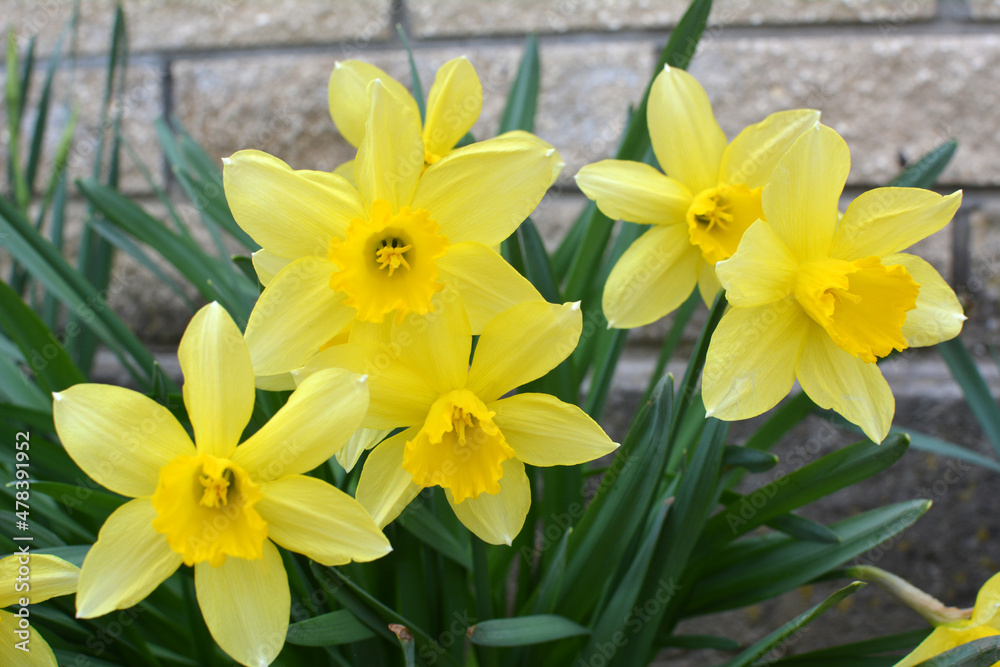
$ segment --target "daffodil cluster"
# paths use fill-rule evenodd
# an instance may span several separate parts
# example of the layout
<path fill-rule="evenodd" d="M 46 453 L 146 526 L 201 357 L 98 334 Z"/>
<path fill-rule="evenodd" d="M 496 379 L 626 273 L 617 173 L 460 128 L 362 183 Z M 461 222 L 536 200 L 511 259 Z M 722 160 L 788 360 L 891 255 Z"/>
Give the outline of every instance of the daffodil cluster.
<path fill-rule="evenodd" d="M 576 176 L 579 186 L 607 216 L 652 226 L 618 260 L 604 288 L 603 308 L 610 327 L 632 328 L 653 322 L 675 309 L 697 285 L 707 304 L 722 287 L 730 306 L 711 339 L 701 387 L 707 414 L 725 420 L 748 419 L 769 410 L 788 394 L 796 380 L 815 403 L 840 413 L 878 443 L 888 434 L 894 411 L 894 397 L 875 362 L 893 352 L 949 340 L 958 334 L 965 318 L 954 292 L 928 262 L 901 251 L 946 226 L 962 201 L 960 191 L 946 197 L 918 188 L 877 188 L 856 198 L 841 216 L 838 206 L 850 167 L 849 148 L 835 131 L 820 124 L 818 110 L 781 111 L 745 129 L 729 145 L 715 120 L 705 91 L 689 73 L 668 66 L 653 80 L 648 103 L 648 128 L 654 152 L 666 175 L 645 164 L 611 159 L 584 167 Z"/>

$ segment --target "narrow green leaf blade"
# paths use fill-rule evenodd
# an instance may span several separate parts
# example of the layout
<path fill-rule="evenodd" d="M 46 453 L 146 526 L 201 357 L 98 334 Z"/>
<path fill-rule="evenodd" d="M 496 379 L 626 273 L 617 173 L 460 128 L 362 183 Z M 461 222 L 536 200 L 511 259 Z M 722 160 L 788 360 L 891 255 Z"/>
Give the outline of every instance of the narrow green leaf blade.
<path fill-rule="evenodd" d="M 498 134 L 514 130 L 533 131 L 539 90 L 540 74 L 540 62 L 537 39 L 534 34 L 529 34 L 526 40 L 523 54 L 517 74 L 511 88 L 499 125 Z"/>
<path fill-rule="evenodd" d="M 375 637 L 375 633 L 357 619 L 349 610 L 341 609 L 289 625 L 286 641 L 291 644 L 306 646 L 325 646 L 345 644 L 361 641 Z"/>
<path fill-rule="evenodd" d="M 957 149 L 957 141 L 952 139 L 943 143 L 925 155 L 915 163 L 908 167 L 891 181 L 889 185 L 895 187 L 909 187 L 930 188 L 947 166 Z"/>
<path fill-rule="evenodd" d="M 939 344 L 937 348 L 948 365 L 955 379 L 961 387 L 970 408 L 976 417 L 993 447 L 1000 455 L 1000 410 L 976 365 L 975 361 L 962 342 L 957 338 Z"/>
<path fill-rule="evenodd" d="M 499 619 L 483 621 L 471 627 L 467 633 L 472 643 L 483 646 L 506 647 L 523 646 L 542 643 L 570 637 L 588 635 L 588 629 L 562 616 L 548 614 Z"/>

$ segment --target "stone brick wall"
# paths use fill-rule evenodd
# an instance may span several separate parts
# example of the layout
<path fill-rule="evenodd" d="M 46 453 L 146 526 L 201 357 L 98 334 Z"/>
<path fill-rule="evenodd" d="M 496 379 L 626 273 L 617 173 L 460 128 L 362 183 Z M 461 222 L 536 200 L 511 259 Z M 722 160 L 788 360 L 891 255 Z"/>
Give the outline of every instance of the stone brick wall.
<path fill-rule="evenodd" d="M 630 104 L 637 103 L 660 50 L 687 3 L 683 0 L 124 0 L 132 53 L 125 104 L 127 140 L 149 169 L 155 186 L 175 192 L 152 126 L 159 115 L 175 115 L 211 154 L 220 158 L 243 148 L 257 148 L 277 155 L 296 168 L 331 169 L 354 153 L 336 131 L 327 111 L 327 80 L 336 60 L 367 59 L 408 84 L 410 70 L 395 25 L 400 23 L 410 38 L 426 90 L 438 65 L 464 53 L 476 67 L 484 84 L 484 112 L 473 131 L 479 138 L 493 135 L 519 60 L 525 33 L 537 32 L 541 48 L 542 89 L 535 132 L 558 147 L 568 166 L 534 217 L 553 246 L 586 202 L 571 179 L 580 166 L 613 154 Z M 728 137 L 775 110 L 805 106 L 821 109 L 824 121 L 843 135 L 853 151 L 848 198 L 890 179 L 901 167 L 948 138 L 957 138 L 961 147 L 940 182 L 940 191 L 965 190 L 964 204 L 953 224 L 918 247 L 964 298 L 969 317 L 965 339 L 982 355 L 1000 332 L 1000 14 L 1000 0 L 717 0 L 709 27 L 690 68 L 704 84 Z M 82 118 L 71 163 L 74 176 L 86 174 L 92 161 L 113 8 L 112 0 L 85 0 L 77 34 L 77 66 L 60 71 L 50 150 L 75 104 Z M 987 452 L 985 442 L 957 401 L 954 385 L 932 353 L 889 372 L 899 398 L 899 423 L 921 423 L 934 413 L 942 418 L 925 426 L 932 432 L 951 419 L 941 434 Z M 1000 548 L 976 537 L 1000 530 L 995 513 L 984 501 L 973 510 L 993 518 L 948 542 L 967 542 L 978 563 L 963 582 L 952 580 L 948 567 L 933 568 L 926 563 L 956 562 L 948 544 L 932 545 L 945 518 L 908 540 L 917 543 L 924 586 L 956 603 L 969 603 L 977 585 L 1000 566 Z M 124 259 L 115 275 L 122 288 L 113 291 L 113 302 L 147 340 L 175 344 L 191 312 L 187 305 Z M 35 34 L 41 54 L 51 52 L 71 10 L 71 0 L 0 0 L 0 21 L 10 25 L 22 46 Z M 634 401 L 666 322 L 633 333 L 616 395 L 622 402 Z M 157 213 L 152 187 L 132 159 L 126 158 L 122 186 Z M 787 602 L 758 626 L 751 616 L 737 618 L 749 637 L 759 636 L 793 614 Z M 978 470 L 962 477 L 963 494 L 977 484 L 997 484 L 996 475 Z M 851 507 L 885 501 L 882 487 L 859 492 Z M 919 495 L 919 483 L 901 486 L 900 497 Z M 5 156 L 9 139 L 4 121 L 0 142 Z M 983 366 L 995 389 L 996 368 Z M 182 214 L 196 218 L 194 211 L 181 205 Z M 957 492 L 941 503 L 958 503 Z"/>

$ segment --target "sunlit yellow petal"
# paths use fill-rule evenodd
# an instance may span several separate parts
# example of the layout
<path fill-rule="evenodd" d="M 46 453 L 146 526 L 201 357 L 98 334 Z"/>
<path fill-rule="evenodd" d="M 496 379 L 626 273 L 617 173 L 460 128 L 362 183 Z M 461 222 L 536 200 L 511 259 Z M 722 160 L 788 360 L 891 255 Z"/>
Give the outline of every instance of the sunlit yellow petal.
<path fill-rule="evenodd" d="M 421 375 L 440 394 L 464 386 L 468 375 L 468 362 L 471 352 L 471 332 L 469 320 L 458 294 L 448 290 L 434 297 L 434 312 L 422 317 L 411 314 L 394 328 L 392 341 L 401 349 L 400 358 L 411 368 Z"/>
<path fill-rule="evenodd" d="M 727 144 L 725 136 L 715 119 L 708 96 L 695 78 L 683 70 L 667 66 L 656 76 L 650 91 L 647 110 L 647 117 L 653 149 L 659 163 L 667 175 L 681 182 L 694 194 L 718 185 L 721 160 Z"/>
<path fill-rule="evenodd" d="M 815 324 L 809 327 L 809 333 L 803 346 L 796 365 L 796 375 L 803 389 L 818 406 L 836 411 L 849 421 L 859 426 L 869 438 L 880 443 L 888 433 L 894 411 L 894 397 L 877 364 L 864 362 L 838 347 L 823 328 Z"/>
<path fill-rule="evenodd" d="M 554 163 L 561 161 L 557 151 L 540 140 L 510 135 L 474 143 L 454 151 L 428 168 L 417 185 L 412 204 L 414 208 L 426 209 L 441 227 L 441 231 L 453 245 L 465 241 L 477 241 L 488 246 L 495 246 L 508 237 L 538 205 L 549 186 Z"/>
<path fill-rule="evenodd" d="M 972 616 L 967 627 L 975 627 L 987 624 L 992 624 L 994 633 L 1000 634 L 1000 629 L 996 628 L 1000 613 L 1000 574 L 994 574 L 980 589 L 977 596 Z"/>
<path fill-rule="evenodd" d="M 751 308 L 733 308 L 724 315 L 712 337 L 706 360 L 702 383 L 703 399 L 708 415 L 725 420 L 746 419 L 763 413 L 778 403 L 792 388 L 795 378 L 795 365 L 811 322 L 792 296 L 773 303 Z"/>
<path fill-rule="evenodd" d="M 206 561 L 195 566 L 195 586 L 199 605 L 209 630 L 217 643 L 231 657 L 244 664 L 254 667 L 266 667 L 275 659 L 283 646 L 289 621 L 291 602 L 287 576 L 278 549 L 271 543 L 265 540 L 262 560 L 228 558 L 222 566 L 214 567 Z"/>
<path fill-rule="evenodd" d="M 982 638 L 1000 634 L 997 630 L 986 626 L 981 626 L 968 629 L 939 626 L 916 648 L 902 660 L 896 663 L 893 667 L 914 667 L 923 663 L 933 657 L 957 647 Z"/>
<path fill-rule="evenodd" d="M 267 481 L 288 475 L 306 473 L 324 462 L 343 446 L 358 427 L 368 407 L 368 390 L 363 377 L 340 369 L 330 369 L 315 374 L 303 381 L 281 409 L 233 454 L 232 460 L 243 468 L 257 481 Z"/>
<path fill-rule="evenodd" d="M 375 446 L 390 433 L 393 429 L 381 429 L 359 428 L 342 448 L 335 455 L 338 462 L 347 472 L 351 471 L 363 453 Z"/>
<path fill-rule="evenodd" d="M 510 544 L 521 530 L 531 502 L 530 485 L 524 470 L 524 464 L 517 459 L 509 459 L 503 462 L 503 475 L 500 481 L 500 492 L 495 494 L 481 494 L 476 498 L 469 498 L 456 503 L 450 491 L 446 491 L 449 502 L 459 520 L 471 531 L 484 541 L 493 544 Z"/>
<path fill-rule="evenodd" d="M 357 188 L 357 184 L 355 178 L 356 167 L 355 166 L 355 162 L 353 159 L 339 165 L 331 172 L 346 179 L 353 187 Z"/>
<path fill-rule="evenodd" d="M 397 212 L 404 206 L 409 205 L 413 192 L 424 166 L 424 153 L 419 115 L 409 106 L 390 93 L 379 79 L 369 83 L 368 96 L 370 105 L 368 115 L 368 131 L 360 146 L 355 162 L 355 177 L 359 191 L 367 205 L 378 199 L 388 201 L 393 212 Z"/>
<path fill-rule="evenodd" d="M 850 169 L 850 157 L 847 145 L 835 131 L 822 124 L 802 134 L 779 161 L 762 193 L 763 212 L 776 235 L 801 262 L 827 256 L 838 222 L 838 203 Z"/>
<path fill-rule="evenodd" d="M 555 367 L 571 354 L 576 347 L 582 330 L 582 316 L 578 304 L 551 304 L 541 301 L 520 304 L 501 313 L 485 327 L 479 340 L 469 374 L 468 389 L 486 403 L 492 402 L 510 390 L 540 377 Z"/>
<path fill-rule="evenodd" d="M 378 78 L 384 87 L 404 104 L 412 107 L 413 113 L 419 113 L 414 99 L 405 87 L 378 67 L 359 60 L 348 60 L 337 62 L 329 80 L 328 95 L 331 116 L 339 131 L 352 146 L 359 147 L 364 137 L 369 108 L 367 93 L 370 82 Z"/>
<path fill-rule="evenodd" d="M 799 264 L 788 248 L 774 234 L 770 226 L 765 221 L 758 221 L 750 227 L 743 236 L 738 250 L 731 258 L 716 265 L 716 273 L 722 286 L 727 289 L 726 296 L 730 304 L 735 307 L 753 307 L 775 302 L 789 295 L 794 288 Z"/>
<path fill-rule="evenodd" d="M 615 265 L 605 285 L 602 303 L 605 315 L 611 327 L 631 328 L 651 323 L 670 313 L 686 300 L 695 286 L 699 262 L 703 260 L 700 251 L 689 243 L 687 227 L 683 225 L 653 226 L 629 247 Z"/>
<path fill-rule="evenodd" d="M 684 185 L 646 164 L 632 161 L 609 159 L 584 166 L 575 177 L 576 183 L 587 197 L 596 202 L 599 209 L 610 218 L 651 225 L 674 224 L 683 224 L 692 199 L 692 194 Z"/>
<path fill-rule="evenodd" d="M 279 256 L 267 250 L 262 249 L 255 252 L 251 255 L 252 262 L 259 281 L 262 285 L 266 287 L 277 273 L 294 260 L 292 259 Z"/>
<path fill-rule="evenodd" d="M 368 413 L 362 423 L 367 428 L 389 429 L 420 424 L 426 416 L 427 411 L 440 394 L 430 386 L 428 380 L 400 359 L 408 351 L 401 346 L 390 343 L 383 346 L 355 343 L 349 343 L 331 347 L 317 354 L 301 369 L 293 373 L 300 382 L 323 369 L 342 368 L 367 377 L 370 397 Z"/>
<path fill-rule="evenodd" d="M 167 409 L 146 396 L 122 387 L 97 384 L 80 384 L 54 395 L 53 413 L 56 430 L 67 452 L 86 474 L 106 488 L 129 497 L 150 496 L 155 491 L 160 468 L 177 456 L 196 454 L 194 446 L 185 430 Z"/>
<path fill-rule="evenodd" d="M 80 568 L 66 561 L 53 555 L 31 553 L 10 555 L 0 560 L 0 580 L 2 587 L 0 591 L 0 608 L 16 604 L 21 598 L 27 598 L 30 604 L 37 604 L 54 597 L 73 594 L 77 590 Z M 14 583 L 23 567 L 27 567 L 29 589 L 25 591 L 17 591 Z"/>
<path fill-rule="evenodd" d="M 356 499 L 370 514 L 380 529 L 395 519 L 420 492 L 422 487 L 414 483 L 411 474 L 402 468 L 406 440 L 416 437 L 420 429 L 415 427 L 402 432 L 386 440 L 374 448 L 365 461 L 357 487 Z"/>
<path fill-rule="evenodd" d="M 483 90 L 475 70 L 466 57 L 462 56 L 449 61 L 440 67 L 428 95 L 423 136 L 427 162 L 431 164 L 448 154 L 455 145 L 472 127 L 478 118 L 482 108 Z"/>
<path fill-rule="evenodd" d="M 255 401 L 254 374 L 246 344 L 239 329 L 224 308 L 217 301 L 198 310 L 187 326 L 178 348 L 178 357 L 184 378 L 183 398 L 195 435 L 195 444 L 200 452 L 222 457 L 230 456 L 250 418 Z"/>
<path fill-rule="evenodd" d="M 163 535 L 154 531 L 151 523 L 157 515 L 149 498 L 144 498 L 131 501 L 120 507 L 111 514 L 100 530 L 97 541 L 88 552 L 81 569 L 76 600 L 77 616 L 81 618 L 93 618 L 115 610 L 128 608 L 142 600 L 179 567 L 183 557 L 171 549 Z"/>
<path fill-rule="evenodd" d="M 57 662 L 51 648 L 39 632 L 30 624 L 24 629 L 19 629 L 19 617 L 14 614 L 0 610 L 0 664 L 12 667 L 57 667 Z M 17 632 L 25 632 L 27 641 L 23 646 L 27 651 L 15 646 L 25 640 Z"/>
<path fill-rule="evenodd" d="M 496 139 L 515 138 L 522 139 L 541 143 L 546 149 L 546 151 L 555 149 L 555 147 L 534 134 L 523 130 L 513 130 L 497 135 Z M 566 164 L 556 150 L 555 155 L 557 159 L 549 161 L 552 171 L 550 175 L 550 186 L 554 184 Z"/>
<path fill-rule="evenodd" d="M 742 183 L 751 188 L 763 187 L 780 159 L 803 132 L 814 127 L 819 123 L 820 112 L 812 109 L 798 109 L 778 112 L 770 115 L 761 122 L 748 126 L 730 143 L 723 154 L 720 177 L 720 181 L 731 184 Z"/>
<path fill-rule="evenodd" d="M 953 338 L 958 335 L 966 319 L 961 305 L 955 293 L 939 274 L 936 269 L 924 260 L 913 255 L 899 253 L 883 257 L 882 262 L 886 265 L 902 265 L 920 287 L 916 302 L 916 308 L 907 312 L 905 323 L 901 329 L 910 347 L 925 347 Z"/>
<path fill-rule="evenodd" d="M 295 475 L 286 477 L 264 485 L 264 496 L 256 507 L 268 524 L 269 537 L 284 548 L 304 555 L 320 564 L 328 566 L 342 565 L 352 561 L 365 562 L 379 558 L 392 551 L 388 541 L 375 524 L 371 517 L 357 501 L 324 481 L 311 477 Z"/>
<path fill-rule="evenodd" d="M 285 372 L 272 375 L 255 376 L 255 384 L 256 388 L 268 391 L 290 391 L 294 390 L 296 385 L 295 380 L 291 372 Z"/>
<path fill-rule="evenodd" d="M 961 203 L 962 195 L 959 191 L 945 197 L 933 192 L 916 188 L 886 187 L 867 191 L 856 198 L 848 207 L 837 229 L 830 252 L 830 256 L 850 260 L 871 256 L 883 256 L 901 251 L 930 235 L 944 228 L 953 217 Z"/>
<path fill-rule="evenodd" d="M 257 150 L 244 150 L 236 153 L 225 161 L 223 176 L 226 197 L 234 217 L 243 230 L 265 249 L 281 257 L 294 258 L 312 255 L 325 257 L 331 239 L 343 237 L 351 219 L 364 215 L 364 209 L 358 193 L 345 179 L 330 173 L 314 171 L 294 171 L 285 163 L 277 158 Z"/>
<path fill-rule="evenodd" d="M 525 463 L 536 466 L 572 465 L 593 460 L 614 451 L 617 447 L 598 424 L 578 407 L 561 401 L 547 394 L 526 393 L 504 398 L 488 405 L 489 409 L 496 412 L 494 420 L 518 458 Z"/>
<path fill-rule="evenodd" d="M 437 262 L 442 281 L 459 296 L 468 316 L 473 334 L 479 334 L 489 321 L 501 312 L 524 301 L 543 300 L 535 287 L 511 266 L 494 250 L 480 243 L 465 242 L 450 247 L 448 253 Z"/>
<path fill-rule="evenodd" d="M 329 285 L 330 275 L 335 266 L 326 260 L 308 257 L 297 260 L 278 273 L 261 295 L 250 316 L 245 335 L 256 374 L 265 376 L 288 372 L 300 367 L 353 319 L 355 311 L 344 304 L 344 295 L 333 291 Z"/>

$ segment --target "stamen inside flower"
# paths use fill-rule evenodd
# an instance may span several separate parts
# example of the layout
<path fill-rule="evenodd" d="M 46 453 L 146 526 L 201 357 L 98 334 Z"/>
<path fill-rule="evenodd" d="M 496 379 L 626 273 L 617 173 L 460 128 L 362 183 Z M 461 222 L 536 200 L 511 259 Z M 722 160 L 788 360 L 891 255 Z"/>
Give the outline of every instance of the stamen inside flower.
<path fill-rule="evenodd" d="M 751 189 L 743 184 L 736 184 L 707 189 L 695 196 L 688 210 L 686 218 L 689 226 L 689 236 L 692 243 L 700 248 L 706 261 L 713 265 L 718 262 L 728 258 L 734 254 L 746 229 L 758 219 L 763 217 L 761 205 L 761 188 Z"/>
<path fill-rule="evenodd" d="M 494 494 L 500 491 L 500 480 L 503 475 L 502 463 L 515 455 L 492 418 L 496 415 L 477 396 L 467 389 L 458 389 L 442 396 L 432 405 L 422 428 L 413 440 L 407 442 L 404 451 L 403 468 L 412 475 L 415 483 L 427 487 L 436 485 L 449 489 L 456 503 L 461 502 L 467 498 L 476 498 L 482 493 Z"/>
<path fill-rule="evenodd" d="M 829 333 L 834 342 L 842 349 L 868 363 L 874 363 L 892 351 L 906 349 L 909 345 L 901 330 L 906 320 L 906 313 L 916 307 L 919 286 L 902 265 L 883 266 L 879 258 L 873 256 L 851 262 L 830 258 L 806 263 L 801 265 L 795 289 L 795 296 L 806 312 Z"/>
<path fill-rule="evenodd" d="M 398 321 L 412 312 L 423 314 L 432 311 L 431 296 L 445 286 L 438 280 L 439 272 L 435 261 L 445 254 L 449 245 L 447 238 L 440 234 L 438 226 L 423 209 L 413 210 L 406 206 L 393 214 L 390 204 L 382 199 L 372 202 L 370 219 L 359 218 L 352 220 L 344 239 L 332 239 L 329 249 L 329 260 L 338 266 L 329 279 L 331 288 L 346 295 L 345 304 L 356 308 L 358 320 L 382 322 L 386 314 L 396 311 Z"/>
<path fill-rule="evenodd" d="M 262 495 L 260 489 L 241 468 L 229 460 L 205 454 L 177 457 L 161 469 L 157 488 L 151 499 L 157 515 L 152 528 L 164 535 L 172 549 L 183 556 L 185 564 L 190 565 L 205 561 L 214 566 L 221 566 L 228 555 L 246 559 L 261 559 L 263 543 L 267 536 L 267 524 L 253 507 Z"/>

